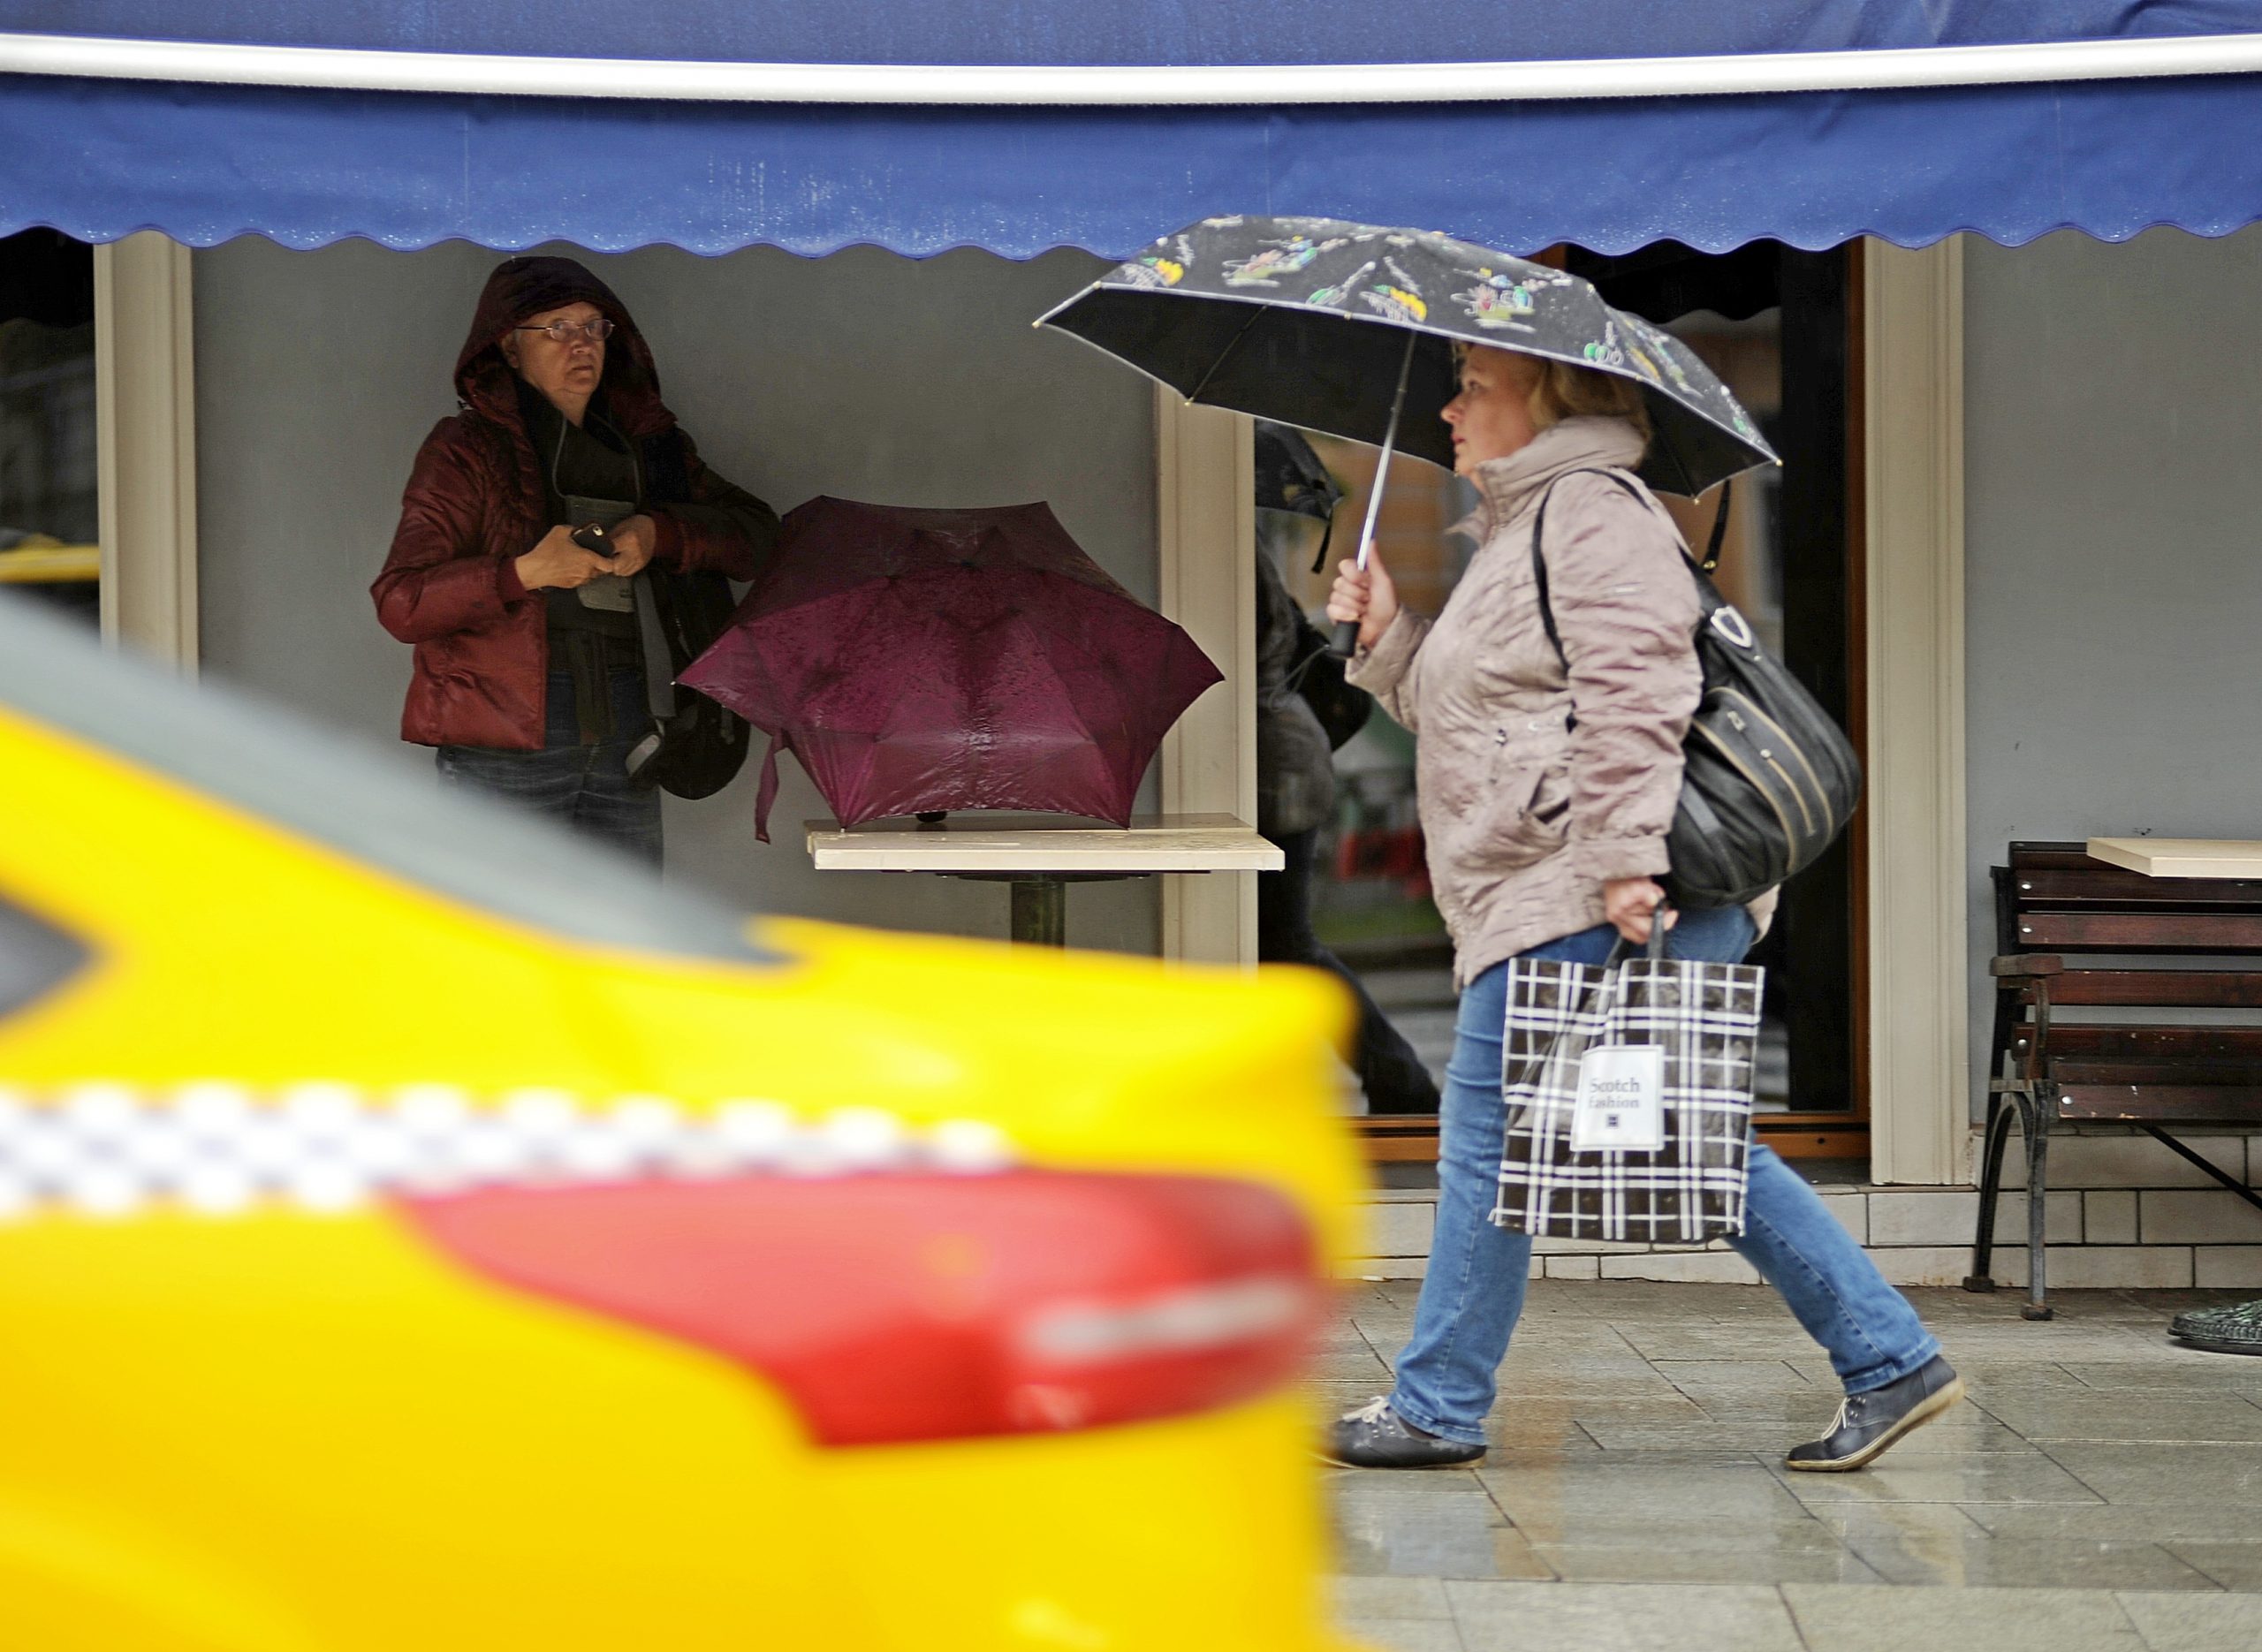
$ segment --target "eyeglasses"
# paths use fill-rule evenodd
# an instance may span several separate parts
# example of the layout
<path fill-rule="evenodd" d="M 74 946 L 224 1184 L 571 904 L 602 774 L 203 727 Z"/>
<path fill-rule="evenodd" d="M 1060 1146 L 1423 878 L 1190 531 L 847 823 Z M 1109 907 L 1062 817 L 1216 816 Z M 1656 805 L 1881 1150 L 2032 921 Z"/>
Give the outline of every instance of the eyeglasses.
<path fill-rule="evenodd" d="M 600 317 L 582 322 L 571 322 L 559 319 L 541 326 L 518 326 L 512 330 L 518 332 L 539 332 L 547 336 L 552 342 L 562 345 L 569 343 L 578 335 L 601 344 L 615 330 L 615 325 L 611 320 Z"/>

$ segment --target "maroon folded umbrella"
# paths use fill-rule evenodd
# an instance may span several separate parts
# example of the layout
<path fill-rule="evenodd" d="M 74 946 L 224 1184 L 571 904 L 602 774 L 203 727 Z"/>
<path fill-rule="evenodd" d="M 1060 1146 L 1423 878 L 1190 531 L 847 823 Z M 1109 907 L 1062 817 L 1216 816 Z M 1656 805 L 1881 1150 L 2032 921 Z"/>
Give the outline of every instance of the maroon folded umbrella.
<path fill-rule="evenodd" d="M 1168 728 L 1221 674 L 1181 628 L 1140 604 L 1089 558 L 1044 504 L 967 510 L 920 510 L 818 497 L 789 513 L 774 565 L 742 602 L 729 629 L 680 678 L 771 736 L 757 795 L 757 836 L 765 843 L 780 749 L 793 751 L 843 823 L 930 811 L 1013 809 L 1076 814 L 1127 825 L 1138 783 Z"/>

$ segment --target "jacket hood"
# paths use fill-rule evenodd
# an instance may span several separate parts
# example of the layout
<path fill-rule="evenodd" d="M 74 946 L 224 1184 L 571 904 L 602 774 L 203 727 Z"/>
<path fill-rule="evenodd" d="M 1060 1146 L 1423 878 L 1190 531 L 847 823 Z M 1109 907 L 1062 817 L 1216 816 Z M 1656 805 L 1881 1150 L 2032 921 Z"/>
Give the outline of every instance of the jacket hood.
<path fill-rule="evenodd" d="M 1509 456 L 1480 463 L 1471 479 L 1480 493 L 1480 504 L 1456 528 L 1482 542 L 1510 520 L 1545 485 L 1568 471 L 1596 467 L 1632 469 L 1641 463 L 1645 443 L 1637 428 L 1623 419 L 1582 414 L 1564 420 L 1539 433 L 1530 443 Z"/>
<path fill-rule="evenodd" d="M 518 375 L 502 354 L 498 343 L 506 331 L 534 315 L 580 301 L 593 304 L 617 330 L 606 343 L 605 365 L 599 386 L 608 418 L 626 435 L 638 440 L 663 432 L 676 422 L 662 399 L 650 349 L 625 307 L 611 288 L 578 261 L 558 256 L 519 256 L 505 261 L 490 275 L 455 368 L 454 379 L 463 405 L 513 429 L 522 426 L 517 398 Z"/>

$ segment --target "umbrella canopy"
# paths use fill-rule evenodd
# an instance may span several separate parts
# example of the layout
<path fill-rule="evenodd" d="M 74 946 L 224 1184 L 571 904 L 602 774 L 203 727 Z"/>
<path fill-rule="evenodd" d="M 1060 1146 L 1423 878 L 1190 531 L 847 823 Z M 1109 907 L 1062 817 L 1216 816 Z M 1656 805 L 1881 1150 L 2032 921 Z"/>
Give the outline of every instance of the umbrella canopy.
<path fill-rule="evenodd" d="M 1162 239 L 1042 319 L 1113 354 L 1196 401 L 1381 445 L 1391 429 L 1393 389 L 1407 368 L 1399 450 L 1450 469 L 1451 436 L 1437 415 L 1455 391 L 1454 342 L 1493 345 L 1631 378 L 1643 389 L 1655 434 L 1641 474 L 1657 489 L 1691 496 L 1776 457 L 1734 397 L 1683 343 L 1640 317 L 1610 307 L 1588 282 L 1560 270 L 1438 234 L 1316 217 L 1212 217 Z"/>
<path fill-rule="evenodd" d="M 1082 815 L 1127 825 L 1139 782 L 1167 729 L 1221 674 L 1181 628 L 1142 606 L 1089 558 L 1044 503 L 959 511 L 892 507 L 819 496 L 789 512 L 774 565 L 743 601 L 730 628 L 680 678 L 772 735 L 757 800 L 757 835 L 765 842 L 779 750 L 793 751 L 843 823 L 944 809 L 1017 809 Z"/>

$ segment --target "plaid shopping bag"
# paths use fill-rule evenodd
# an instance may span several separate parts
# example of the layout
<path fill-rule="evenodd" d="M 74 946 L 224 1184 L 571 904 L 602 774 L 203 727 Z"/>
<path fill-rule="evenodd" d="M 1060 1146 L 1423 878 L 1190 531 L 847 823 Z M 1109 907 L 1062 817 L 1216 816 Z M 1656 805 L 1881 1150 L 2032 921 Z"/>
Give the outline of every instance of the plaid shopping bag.
<path fill-rule="evenodd" d="M 1754 1064 L 1765 971 L 1758 966 L 1672 959 L 1652 954 L 1598 966 L 1518 959 L 1508 964 L 1503 1079 L 1508 1120 L 1494 1223 L 1535 1235 L 1619 1241 L 1696 1243 L 1743 1231 Z M 1662 1046 L 1664 1129 L 1659 1149 L 1576 1151 L 1570 1144 L 1582 1058 L 1595 1046 Z"/>

